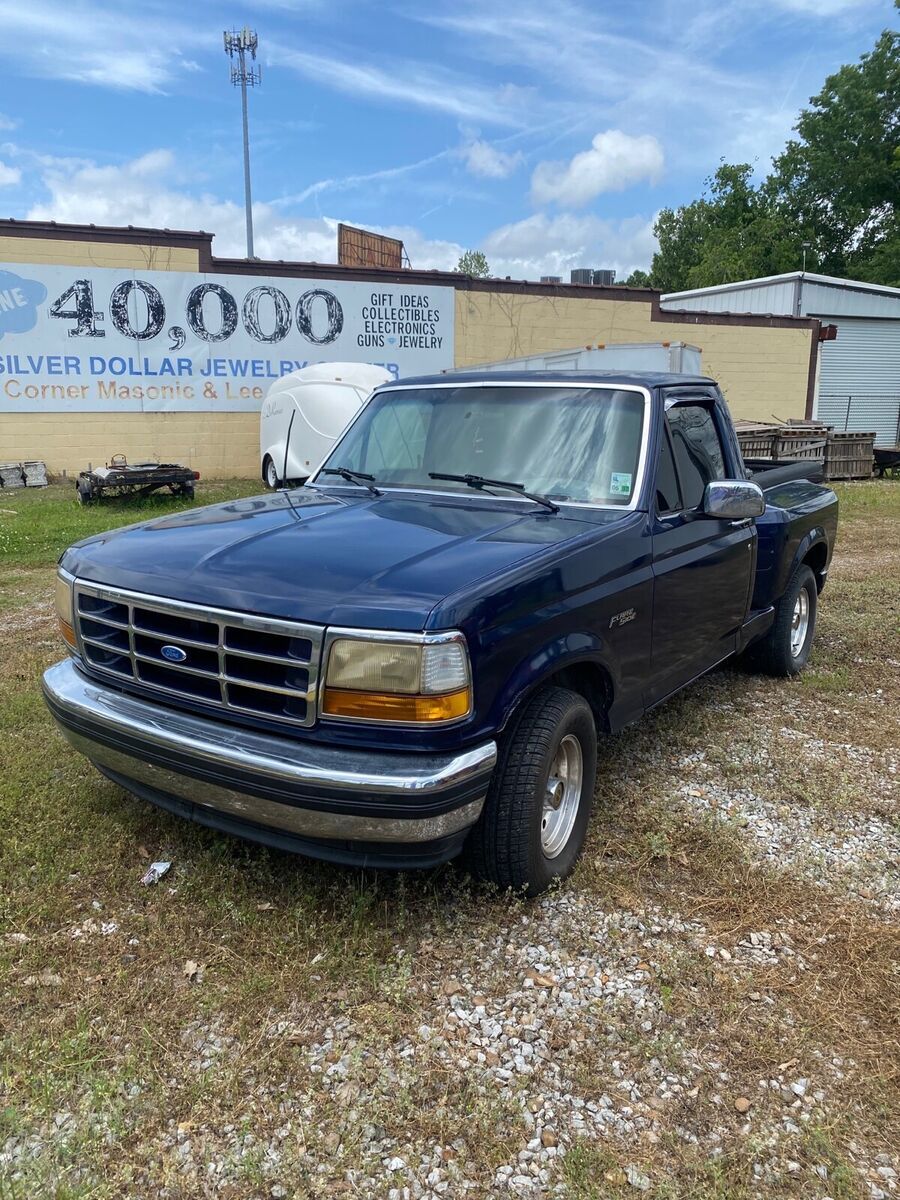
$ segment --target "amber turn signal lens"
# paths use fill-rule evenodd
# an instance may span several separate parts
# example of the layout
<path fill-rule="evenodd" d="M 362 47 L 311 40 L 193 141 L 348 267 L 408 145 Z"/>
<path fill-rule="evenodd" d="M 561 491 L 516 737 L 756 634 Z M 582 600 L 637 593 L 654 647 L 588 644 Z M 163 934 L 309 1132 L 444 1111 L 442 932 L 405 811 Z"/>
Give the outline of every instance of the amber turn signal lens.
<path fill-rule="evenodd" d="M 63 638 L 67 645 L 73 650 L 77 649 L 77 643 L 75 633 L 72 625 L 65 621 L 62 617 L 58 617 L 58 623 Z"/>
<path fill-rule="evenodd" d="M 324 691 L 322 707 L 324 715 L 374 720 L 418 722 L 435 722 L 453 720 L 467 715 L 470 710 L 470 694 L 468 688 L 441 695 L 411 695 L 374 693 L 327 687 Z"/>

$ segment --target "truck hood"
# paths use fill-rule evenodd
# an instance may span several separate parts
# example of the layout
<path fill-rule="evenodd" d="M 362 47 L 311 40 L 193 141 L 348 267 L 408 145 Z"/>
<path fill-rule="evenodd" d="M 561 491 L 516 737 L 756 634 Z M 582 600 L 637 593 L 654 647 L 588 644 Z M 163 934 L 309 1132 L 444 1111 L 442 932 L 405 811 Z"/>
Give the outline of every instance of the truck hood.
<path fill-rule="evenodd" d="M 67 551 L 61 563 L 71 573 L 92 581 L 189 602 L 323 624 L 421 631 L 435 605 L 450 595 L 464 594 L 478 583 L 624 515 L 610 509 L 553 514 L 512 502 L 480 496 L 351 495 L 301 489 L 291 493 L 292 507 L 284 494 L 261 496 L 178 513 L 86 539 Z"/>

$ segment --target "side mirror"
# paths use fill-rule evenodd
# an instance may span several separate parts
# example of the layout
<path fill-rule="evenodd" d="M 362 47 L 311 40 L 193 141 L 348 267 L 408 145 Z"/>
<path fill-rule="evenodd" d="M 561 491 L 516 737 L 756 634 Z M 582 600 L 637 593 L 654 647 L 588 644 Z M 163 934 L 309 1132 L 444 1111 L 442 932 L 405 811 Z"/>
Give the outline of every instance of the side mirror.
<path fill-rule="evenodd" d="M 722 480 L 709 483 L 706 487 L 703 500 L 702 511 L 706 516 L 729 520 L 744 520 L 762 515 L 765 511 L 766 503 L 761 488 L 754 482 L 738 480 Z"/>

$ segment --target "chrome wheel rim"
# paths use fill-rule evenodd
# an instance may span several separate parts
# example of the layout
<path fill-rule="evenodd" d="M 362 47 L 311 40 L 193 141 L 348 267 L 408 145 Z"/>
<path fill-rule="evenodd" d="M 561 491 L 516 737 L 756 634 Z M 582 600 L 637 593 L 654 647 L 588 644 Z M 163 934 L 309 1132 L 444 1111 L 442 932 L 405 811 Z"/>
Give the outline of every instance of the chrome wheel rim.
<path fill-rule="evenodd" d="M 583 780 L 583 756 L 580 743 L 574 735 L 569 734 L 562 738 L 552 762 L 546 785 L 541 822 L 541 842 L 544 856 L 551 859 L 557 857 L 567 845 L 574 826 L 580 805 Z"/>
<path fill-rule="evenodd" d="M 795 602 L 792 617 L 790 646 L 792 657 L 797 658 L 801 653 L 806 641 L 810 616 L 810 603 L 807 588 L 802 588 Z"/>
<path fill-rule="evenodd" d="M 278 485 L 278 480 L 273 460 L 269 460 L 266 467 L 266 481 L 268 486 L 274 490 Z"/>

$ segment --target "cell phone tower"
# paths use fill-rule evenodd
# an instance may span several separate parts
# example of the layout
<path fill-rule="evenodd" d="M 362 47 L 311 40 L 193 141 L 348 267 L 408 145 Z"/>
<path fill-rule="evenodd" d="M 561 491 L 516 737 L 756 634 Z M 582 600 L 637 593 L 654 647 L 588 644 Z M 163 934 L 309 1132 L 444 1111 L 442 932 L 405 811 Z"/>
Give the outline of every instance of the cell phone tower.
<path fill-rule="evenodd" d="M 230 77 L 233 85 L 241 88 L 246 225 L 247 259 L 254 259 L 249 142 L 247 88 L 261 85 L 261 67 L 252 65 L 252 60 L 256 59 L 258 40 L 256 31 L 245 27 L 239 31 L 224 31 L 224 48 L 232 62 Z M 248 54 L 251 61 L 249 67 L 247 59 Z"/>

